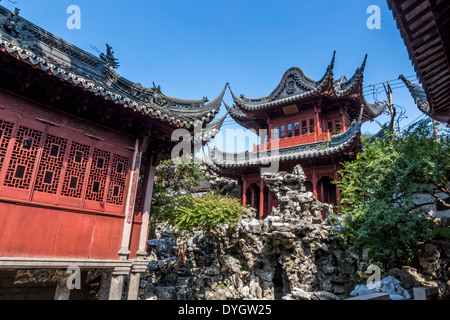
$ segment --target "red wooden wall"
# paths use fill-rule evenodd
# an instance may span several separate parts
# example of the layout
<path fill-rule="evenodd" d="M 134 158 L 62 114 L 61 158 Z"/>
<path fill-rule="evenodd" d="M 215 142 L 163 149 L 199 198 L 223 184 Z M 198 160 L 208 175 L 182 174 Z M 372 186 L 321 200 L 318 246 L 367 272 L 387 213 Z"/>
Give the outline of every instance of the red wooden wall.
<path fill-rule="evenodd" d="M 314 108 L 310 108 L 294 114 L 270 119 L 268 124 L 269 132 L 269 143 L 263 143 L 258 146 L 254 145 L 253 152 L 262 151 L 287 147 L 330 140 L 332 135 L 340 132 L 344 132 L 350 125 L 350 119 L 344 110 L 340 109 L 334 110 L 323 114 L 318 111 L 316 113 Z M 272 137 L 272 130 L 274 130 Z"/>
<path fill-rule="evenodd" d="M 120 247 L 124 220 L 124 212 L 133 154 L 134 139 L 81 120 L 60 113 L 15 96 L 0 91 L 0 257 L 38 257 L 104 259 L 117 259 Z M 137 252 L 140 224 L 140 214 L 134 220 L 132 239 L 132 253 Z"/>

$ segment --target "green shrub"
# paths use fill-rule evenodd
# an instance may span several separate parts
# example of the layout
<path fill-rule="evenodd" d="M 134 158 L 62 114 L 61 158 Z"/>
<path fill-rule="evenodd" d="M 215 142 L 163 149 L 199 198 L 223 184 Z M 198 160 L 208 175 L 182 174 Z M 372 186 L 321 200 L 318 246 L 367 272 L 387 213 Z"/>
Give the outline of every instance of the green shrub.
<path fill-rule="evenodd" d="M 235 225 L 239 220 L 243 212 L 243 207 L 237 199 L 212 193 L 209 193 L 202 196 L 194 197 L 187 195 L 182 195 L 178 205 L 173 213 L 169 218 L 169 222 L 176 232 L 181 233 L 190 233 L 196 228 L 202 228 L 206 230 L 212 230 L 218 225 L 227 225 L 231 227 Z"/>
<path fill-rule="evenodd" d="M 432 129 L 428 122 L 422 122 L 399 137 L 389 136 L 383 140 L 376 139 L 372 141 L 362 138 L 363 150 L 354 161 L 344 163 L 338 183 L 341 193 L 341 205 L 339 209 L 344 216 L 343 223 L 344 228 L 341 234 L 344 240 L 356 251 L 367 249 L 370 262 L 389 268 L 412 263 L 418 245 L 446 232 L 435 232 L 436 225 L 423 214 L 422 206 L 414 202 L 418 193 L 426 193 L 432 196 L 434 204 L 443 203 L 436 191 L 449 193 L 450 167 L 450 141 L 447 136 L 443 136 L 440 143 L 435 141 Z"/>
<path fill-rule="evenodd" d="M 150 237 L 154 237 L 155 224 L 169 221 L 179 203 L 183 199 L 181 195 L 192 195 L 194 191 L 200 187 L 200 181 L 210 179 L 201 169 L 201 164 L 186 156 L 182 161 L 176 161 L 169 159 L 161 162 L 156 170 L 151 212 Z"/>

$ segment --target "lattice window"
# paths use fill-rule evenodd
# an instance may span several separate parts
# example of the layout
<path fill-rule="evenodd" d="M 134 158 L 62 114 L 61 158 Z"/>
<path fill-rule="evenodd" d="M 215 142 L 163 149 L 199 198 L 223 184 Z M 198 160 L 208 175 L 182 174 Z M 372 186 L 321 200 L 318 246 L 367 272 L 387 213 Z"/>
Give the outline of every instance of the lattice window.
<path fill-rule="evenodd" d="M 51 135 L 48 135 L 45 142 L 37 176 L 36 178 L 35 191 L 43 192 L 52 194 L 56 194 L 63 164 L 65 152 L 67 147 L 68 140 Z"/>
<path fill-rule="evenodd" d="M 89 179 L 88 182 L 85 199 L 95 201 L 102 202 L 103 200 L 108 172 L 110 153 L 99 149 L 94 149 L 94 152 L 90 169 Z"/>
<path fill-rule="evenodd" d="M 69 157 L 67 163 L 67 167 L 64 180 L 61 195 L 74 198 L 81 198 L 83 189 L 84 178 L 88 164 L 90 148 L 90 146 L 84 145 L 76 142 L 72 142 Z"/>
<path fill-rule="evenodd" d="M 4 185 L 8 187 L 23 189 L 28 189 L 31 182 L 33 168 L 35 164 L 41 138 L 43 132 L 21 126 L 20 125 L 17 135 L 14 147 L 11 155 L 11 159 L 9 165 L 6 175 Z"/>
<path fill-rule="evenodd" d="M 129 158 L 124 156 L 118 155 L 114 155 L 111 172 L 107 198 L 107 203 L 122 205 L 125 191 L 126 181 L 127 176 L 129 167 Z"/>
<path fill-rule="evenodd" d="M 5 121 L 0 120 L 0 171 L 2 168 L 2 166 L 4 162 L 8 145 L 11 138 L 12 132 L 14 125 L 13 123 Z"/>

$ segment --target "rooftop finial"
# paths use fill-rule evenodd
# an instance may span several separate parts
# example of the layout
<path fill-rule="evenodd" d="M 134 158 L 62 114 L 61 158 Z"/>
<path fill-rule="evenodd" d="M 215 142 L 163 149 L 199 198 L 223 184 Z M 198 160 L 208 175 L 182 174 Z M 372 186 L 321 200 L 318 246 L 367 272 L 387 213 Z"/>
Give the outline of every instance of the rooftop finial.
<path fill-rule="evenodd" d="M 19 35 L 21 30 L 20 31 L 19 24 L 19 17 L 20 9 L 16 8 L 15 8 L 14 12 L 8 12 L 7 16 L 0 19 L 0 24 L 2 29 L 6 31 L 8 33 L 15 37 Z"/>
<path fill-rule="evenodd" d="M 362 66 L 361 67 L 361 71 L 364 71 L 368 55 L 366 53 Z"/>
<path fill-rule="evenodd" d="M 100 58 L 104 61 L 105 61 L 107 65 L 112 67 L 115 69 L 116 69 L 120 66 L 117 59 L 114 56 L 114 52 L 112 49 L 112 47 L 107 44 L 106 45 L 107 50 L 106 54 L 102 53 L 100 54 Z"/>
<path fill-rule="evenodd" d="M 333 53 L 332 62 L 331 60 L 330 68 L 333 69 L 334 67 L 336 52 L 336 50 L 334 50 Z"/>

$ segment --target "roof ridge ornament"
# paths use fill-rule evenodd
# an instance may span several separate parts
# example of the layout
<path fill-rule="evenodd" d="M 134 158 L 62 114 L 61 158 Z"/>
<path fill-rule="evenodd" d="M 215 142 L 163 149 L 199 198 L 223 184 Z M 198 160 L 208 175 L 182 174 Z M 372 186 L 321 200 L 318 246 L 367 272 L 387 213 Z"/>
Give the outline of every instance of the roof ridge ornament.
<path fill-rule="evenodd" d="M 108 66 L 113 67 L 111 68 L 116 69 L 120 66 L 118 62 L 118 59 L 114 57 L 114 51 L 112 50 L 113 48 L 106 43 L 106 50 L 107 48 L 106 54 L 102 53 L 100 53 L 100 57 L 106 64 Z"/>
<path fill-rule="evenodd" d="M 335 60 L 336 54 L 336 50 L 334 50 L 333 53 L 332 60 L 329 66 L 329 69 L 332 70 L 334 69 Z"/>
<path fill-rule="evenodd" d="M 422 86 L 413 83 L 407 79 L 406 78 L 403 74 L 401 74 L 398 79 L 401 79 L 405 84 L 409 91 L 417 106 L 419 110 L 429 116 L 433 113 L 433 111 L 429 102 L 425 91 Z"/>
<path fill-rule="evenodd" d="M 363 72 L 365 69 L 366 63 L 368 56 L 368 54 L 365 54 L 365 57 L 361 66 L 361 71 Z"/>
<path fill-rule="evenodd" d="M 164 98 L 164 96 L 162 92 L 161 93 L 161 88 L 159 84 L 157 87 L 153 81 L 153 86 L 150 90 L 152 91 L 152 100 L 156 105 L 161 106 L 167 104 L 167 102 Z"/>
<path fill-rule="evenodd" d="M 15 37 L 19 36 L 21 29 L 19 26 L 19 16 L 20 10 L 19 8 L 15 8 L 14 12 L 8 11 L 8 13 L 6 17 L 2 17 L 0 21 L 0 28 L 12 36 Z"/>

